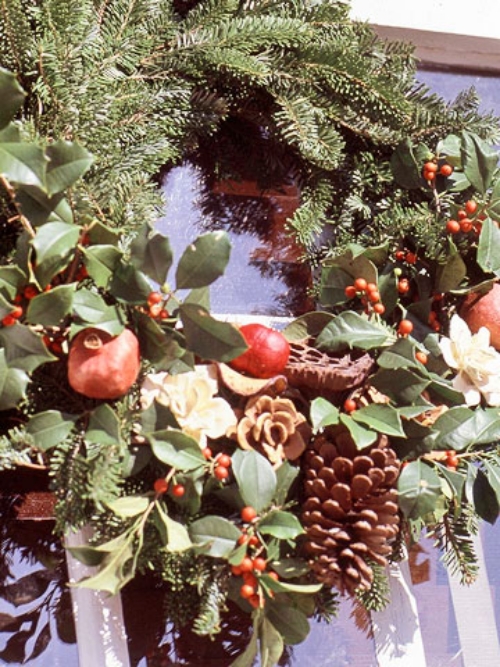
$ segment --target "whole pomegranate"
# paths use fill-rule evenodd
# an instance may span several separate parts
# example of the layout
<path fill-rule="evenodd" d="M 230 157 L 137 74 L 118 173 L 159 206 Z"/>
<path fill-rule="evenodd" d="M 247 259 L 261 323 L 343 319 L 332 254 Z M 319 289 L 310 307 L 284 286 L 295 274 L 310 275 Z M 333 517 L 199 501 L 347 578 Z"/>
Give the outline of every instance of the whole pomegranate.
<path fill-rule="evenodd" d="M 494 283 L 492 289 L 485 293 L 472 293 L 467 296 L 460 309 L 459 314 L 465 321 L 473 333 L 476 333 L 480 327 L 486 327 L 490 332 L 491 345 L 500 351 L 500 283 Z"/>
<path fill-rule="evenodd" d="M 68 360 L 68 378 L 70 386 L 76 391 L 89 398 L 102 399 L 114 399 L 126 394 L 137 378 L 140 368 L 140 359 L 138 339 L 132 331 L 126 329 L 119 335 L 114 337 L 103 331 L 93 328 L 89 328 L 78 333 L 71 343 Z"/>
<path fill-rule="evenodd" d="M 237 371 L 245 373 L 257 378 L 270 378 L 281 373 L 284 369 L 288 361 L 290 353 L 290 345 L 284 336 L 280 332 L 259 323 L 252 323 L 241 326 L 239 329 L 249 348 L 242 354 L 229 362 L 230 366 Z"/>

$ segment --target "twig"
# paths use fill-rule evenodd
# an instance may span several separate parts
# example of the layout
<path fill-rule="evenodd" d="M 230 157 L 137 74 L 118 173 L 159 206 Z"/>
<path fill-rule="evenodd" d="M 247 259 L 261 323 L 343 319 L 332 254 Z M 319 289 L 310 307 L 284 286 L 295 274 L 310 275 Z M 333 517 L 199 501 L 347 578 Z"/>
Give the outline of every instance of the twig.
<path fill-rule="evenodd" d="M 4 175 L 0 175 L 0 183 L 3 187 L 7 193 L 10 199 L 12 204 L 16 211 L 17 215 L 9 219 L 9 223 L 18 220 L 22 226 L 27 233 L 33 238 L 35 237 L 35 232 L 31 224 L 27 218 L 22 214 L 21 209 L 16 199 L 16 194 L 13 186 Z"/>

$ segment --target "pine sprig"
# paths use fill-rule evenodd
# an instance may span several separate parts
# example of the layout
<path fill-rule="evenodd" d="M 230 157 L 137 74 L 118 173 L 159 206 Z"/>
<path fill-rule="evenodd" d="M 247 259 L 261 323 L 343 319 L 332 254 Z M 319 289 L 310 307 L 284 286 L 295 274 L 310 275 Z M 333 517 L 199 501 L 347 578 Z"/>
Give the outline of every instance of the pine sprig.
<path fill-rule="evenodd" d="M 464 503 L 459 514 L 453 510 L 447 511 L 429 535 L 435 539 L 435 546 L 442 551 L 444 564 L 452 574 L 460 576 L 461 584 L 472 584 L 476 578 L 478 573 L 477 556 L 475 550 L 472 537 L 478 533 L 479 528 L 477 515 L 472 508 Z"/>

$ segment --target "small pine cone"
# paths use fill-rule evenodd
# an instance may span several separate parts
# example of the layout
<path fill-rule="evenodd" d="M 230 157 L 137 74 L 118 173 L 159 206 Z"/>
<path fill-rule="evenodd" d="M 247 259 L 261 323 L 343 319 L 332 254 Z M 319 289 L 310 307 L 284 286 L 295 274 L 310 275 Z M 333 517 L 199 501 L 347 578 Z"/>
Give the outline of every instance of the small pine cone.
<path fill-rule="evenodd" d="M 243 416 L 238 423 L 232 436 L 236 438 L 241 448 L 247 450 L 254 449 L 265 455 L 275 467 L 279 466 L 285 459 L 294 460 L 300 457 L 304 451 L 311 434 L 311 430 L 303 414 L 298 411 L 291 400 L 284 398 L 276 398 L 266 395 L 251 397 L 245 407 Z"/>
<path fill-rule="evenodd" d="M 310 559 L 310 565 L 318 580 L 353 596 L 357 590 L 369 590 L 373 581 L 373 572 L 369 562 L 385 565 L 392 550 L 391 544 L 399 530 L 398 500 L 396 486 L 400 467 L 400 463 L 394 451 L 387 446 L 387 439 L 383 435 L 376 444 L 367 450 L 357 451 L 347 430 L 342 427 L 335 430 L 331 439 L 321 436 L 315 439 L 305 455 L 305 501 L 303 507 L 302 520 L 306 533 L 304 548 Z"/>

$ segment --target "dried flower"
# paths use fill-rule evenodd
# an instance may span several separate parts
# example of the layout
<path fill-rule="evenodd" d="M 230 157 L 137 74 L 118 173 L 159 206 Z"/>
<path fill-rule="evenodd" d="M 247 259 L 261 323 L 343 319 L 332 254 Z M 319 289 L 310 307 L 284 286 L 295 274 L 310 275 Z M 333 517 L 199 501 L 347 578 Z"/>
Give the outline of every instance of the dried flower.
<path fill-rule="evenodd" d="M 224 436 L 229 428 L 235 426 L 237 419 L 229 403 L 222 398 L 214 396 L 218 390 L 218 386 L 215 366 L 211 365 L 195 366 L 194 371 L 173 375 L 164 372 L 149 374 L 145 379 L 141 387 L 141 407 L 146 410 L 155 400 L 159 403 L 169 408 L 184 432 L 198 441 L 201 448 L 205 447 L 207 437 L 216 438 Z"/>
<path fill-rule="evenodd" d="M 263 453 L 275 467 L 279 466 L 285 459 L 296 460 L 304 451 L 311 431 L 304 416 L 296 410 L 295 406 L 289 399 L 272 397 L 267 395 L 252 397 L 246 404 L 243 416 L 234 432 L 234 436 L 242 448 L 247 450 L 254 449 Z"/>
<path fill-rule="evenodd" d="M 482 326 L 476 334 L 472 334 L 466 322 L 456 314 L 450 320 L 450 338 L 443 337 L 440 342 L 440 346 L 445 362 L 457 372 L 453 382 L 453 387 L 464 394 L 467 405 L 476 405 L 480 403 L 482 394 L 489 406 L 500 406 L 500 355 L 490 344 L 490 331 Z"/>

